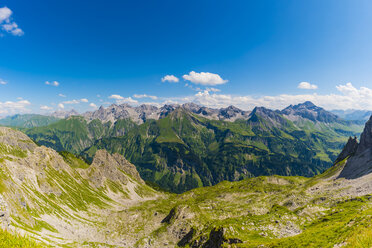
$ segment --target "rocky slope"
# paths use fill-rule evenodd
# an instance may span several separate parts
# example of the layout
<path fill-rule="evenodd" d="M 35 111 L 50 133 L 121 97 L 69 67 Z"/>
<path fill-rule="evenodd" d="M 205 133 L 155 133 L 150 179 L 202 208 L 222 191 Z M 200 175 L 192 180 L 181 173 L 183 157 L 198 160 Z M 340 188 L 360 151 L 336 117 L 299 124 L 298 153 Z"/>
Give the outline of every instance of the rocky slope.
<path fill-rule="evenodd" d="M 2 214 L 0 219 L 2 225 L 10 230 L 16 230 L 21 233 L 26 233 L 47 243 L 56 244 L 68 244 L 90 242 L 106 243 L 113 245 L 121 244 L 122 240 L 118 236 L 108 239 L 106 231 L 102 227 L 106 217 L 113 211 L 117 211 L 142 201 L 155 198 L 161 195 L 146 185 L 140 177 L 134 166 L 119 155 L 111 155 L 104 151 L 99 151 L 94 159 L 94 163 L 90 166 L 71 154 L 65 153 L 61 155 L 52 149 L 37 145 L 23 133 L 7 128 L 0 127 L 0 189 L 1 199 L 0 203 Z"/>

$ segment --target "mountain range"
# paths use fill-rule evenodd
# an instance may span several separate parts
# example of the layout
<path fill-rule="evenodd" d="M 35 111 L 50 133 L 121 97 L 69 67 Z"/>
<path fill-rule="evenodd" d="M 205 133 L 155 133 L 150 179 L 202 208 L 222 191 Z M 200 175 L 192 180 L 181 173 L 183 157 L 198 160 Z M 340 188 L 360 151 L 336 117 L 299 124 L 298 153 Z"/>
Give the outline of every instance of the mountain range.
<path fill-rule="evenodd" d="M 289 175 L 311 176 L 321 173 L 332 165 L 349 136 L 359 136 L 363 126 L 359 122 L 347 121 L 309 102 L 288 107 L 283 110 L 272 110 L 258 106 L 251 111 L 244 111 L 232 106 L 220 109 L 213 109 L 190 103 L 181 105 L 166 105 L 160 108 L 146 105 L 132 107 L 126 104 L 110 106 L 106 108 L 101 107 L 96 111 L 72 116 L 47 125 L 22 130 L 36 142 L 59 151 L 67 151 L 83 158 L 90 164 L 97 150 L 104 149 L 111 153 L 120 153 L 136 166 L 142 178 L 157 185 L 166 190 L 179 193 L 198 187 L 214 185 L 224 180 L 235 181 L 262 175 Z"/>

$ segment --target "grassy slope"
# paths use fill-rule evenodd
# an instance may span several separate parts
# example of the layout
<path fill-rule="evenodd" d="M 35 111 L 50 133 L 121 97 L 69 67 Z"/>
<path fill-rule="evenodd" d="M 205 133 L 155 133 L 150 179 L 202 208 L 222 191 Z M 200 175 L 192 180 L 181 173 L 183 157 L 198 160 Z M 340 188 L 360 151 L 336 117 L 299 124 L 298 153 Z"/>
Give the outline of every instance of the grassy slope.
<path fill-rule="evenodd" d="M 111 126 L 111 122 L 103 123 L 98 120 L 94 120 L 88 123 L 86 120 L 78 116 L 67 118 L 44 127 L 38 127 L 25 130 L 25 133 L 40 145 L 44 145 L 52 148 L 58 151 L 68 151 L 77 154 L 93 144 L 95 141 L 104 137 L 113 137 L 124 134 L 136 125 L 136 124 L 129 120 L 120 120 Z"/>
<path fill-rule="evenodd" d="M 38 243 L 37 243 L 33 240 L 27 237 L 26 237 L 16 234 L 11 233 L 0 229 L 0 247 L 13 248 L 38 248 L 47 247 L 42 244 Z"/>

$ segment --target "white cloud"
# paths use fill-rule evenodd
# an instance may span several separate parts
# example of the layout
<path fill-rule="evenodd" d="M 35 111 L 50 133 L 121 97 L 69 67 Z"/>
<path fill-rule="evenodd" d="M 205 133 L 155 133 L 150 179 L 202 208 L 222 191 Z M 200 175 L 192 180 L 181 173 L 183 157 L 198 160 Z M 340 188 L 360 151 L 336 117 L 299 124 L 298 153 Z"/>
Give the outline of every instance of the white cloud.
<path fill-rule="evenodd" d="M 318 88 L 318 86 L 314 84 L 310 84 L 309 82 L 300 82 L 298 86 L 299 89 L 301 89 L 314 90 Z"/>
<path fill-rule="evenodd" d="M 195 91 L 202 91 L 202 89 L 198 87 L 194 87 L 193 85 L 187 83 L 186 82 L 185 87 L 187 87 L 192 90 Z"/>
<path fill-rule="evenodd" d="M 115 99 L 117 104 L 127 103 L 136 104 L 138 103 L 138 101 L 134 99 L 133 99 L 130 97 L 126 98 L 122 96 L 115 94 L 112 95 L 108 97 L 111 99 Z"/>
<path fill-rule="evenodd" d="M 93 103 L 90 103 L 89 106 L 95 109 L 97 109 L 97 105 Z"/>
<path fill-rule="evenodd" d="M 78 104 L 81 102 L 78 100 L 74 100 L 76 99 L 62 102 L 64 104 Z"/>
<path fill-rule="evenodd" d="M 39 108 L 42 110 L 52 110 L 53 108 L 46 105 L 43 105 Z"/>
<path fill-rule="evenodd" d="M 15 36 L 22 36 L 24 34 L 23 30 L 21 30 L 15 22 L 14 22 L 7 24 L 3 24 L 2 26 L 3 30 L 7 31 L 9 33 L 13 34 Z"/>
<path fill-rule="evenodd" d="M 32 110 L 26 108 L 32 104 L 27 100 L 20 100 L 15 102 L 13 101 L 0 102 L 0 114 L 8 114 L 23 113 L 27 113 L 31 111 Z"/>
<path fill-rule="evenodd" d="M 63 109 L 64 109 L 64 104 L 60 103 L 58 104 L 58 108 Z"/>
<path fill-rule="evenodd" d="M 175 83 L 179 82 L 179 80 L 176 76 L 172 75 L 168 75 L 164 76 L 161 80 L 162 82 L 166 82 Z"/>
<path fill-rule="evenodd" d="M 7 7 L 3 7 L 1 8 L 0 9 L 0 23 L 4 22 L 5 21 L 9 20 L 10 16 L 12 15 L 12 11 L 8 8 Z"/>
<path fill-rule="evenodd" d="M 59 82 L 55 81 L 51 82 L 47 81 L 44 83 L 47 85 L 55 86 L 55 87 L 59 86 Z"/>
<path fill-rule="evenodd" d="M 64 98 L 67 96 L 65 95 L 60 93 L 60 94 L 57 95 Z"/>
<path fill-rule="evenodd" d="M 115 101 L 119 104 L 126 103 L 134 104 L 137 104 L 138 102 L 137 100 L 133 99 L 130 97 L 126 98 L 124 98 L 120 100 Z"/>
<path fill-rule="evenodd" d="M 207 72 L 202 72 L 198 73 L 194 71 L 192 71 L 187 75 L 183 75 L 183 78 L 186 80 L 191 82 L 195 84 L 198 84 L 206 86 L 211 86 L 224 84 L 228 82 L 228 80 L 225 80 L 221 78 L 218 74 L 215 74 Z"/>
<path fill-rule="evenodd" d="M 125 98 L 119 95 L 114 94 L 108 97 L 111 99 L 121 100 Z"/>
<path fill-rule="evenodd" d="M 321 95 L 315 93 L 311 94 L 304 94 L 294 95 L 284 94 L 272 96 L 263 96 L 259 97 L 250 95 L 243 96 L 226 94 L 212 93 L 208 90 L 200 91 L 194 95 L 185 97 L 179 97 L 167 98 L 166 101 L 171 101 L 174 103 L 178 103 L 193 102 L 202 105 L 215 108 L 228 107 L 226 106 L 233 105 L 245 110 L 251 110 L 257 106 L 261 106 L 273 109 L 281 109 L 293 104 L 301 103 L 306 101 L 310 101 L 319 106 L 329 110 L 334 109 L 351 109 L 372 110 L 372 89 L 365 87 L 356 88 L 350 83 L 336 86 L 338 93 L 334 93 Z"/>
<path fill-rule="evenodd" d="M 7 7 L 4 7 L 0 8 L 0 25 L 1 29 L 15 36 L 22 36 L 24 33 L 22 29 L 20 29 L 17 23 L 11 20 L 12 11 L 8 8 Z"/>
<path fill-rule="evenodd" d="M 89 99 L 83 98 L 79 100 L 73 99 L 74 100 L 63 101 L 62 104 L 75 104 L 86 103 L 90 102 L 87 100 Z"/>
<path fill-rule="evenodd" d="M 157 100 L 158 98 L 159 97 L 145 94 L 134 94 L 133 97 L 136 98 L 150 98 L 154 100 Z"/>
<path fill-rule="evenodd" d="M 219 92 L 222 90 L 215 88 L 211 87 L 213 88 L 206 88 L 207 91 L 214 92 Z"/>
<path fill-rule="evenodd" d="M 0 80 L 0 85 L 6 85 L 7 83 L 7 82 L 1 79 Z"/>

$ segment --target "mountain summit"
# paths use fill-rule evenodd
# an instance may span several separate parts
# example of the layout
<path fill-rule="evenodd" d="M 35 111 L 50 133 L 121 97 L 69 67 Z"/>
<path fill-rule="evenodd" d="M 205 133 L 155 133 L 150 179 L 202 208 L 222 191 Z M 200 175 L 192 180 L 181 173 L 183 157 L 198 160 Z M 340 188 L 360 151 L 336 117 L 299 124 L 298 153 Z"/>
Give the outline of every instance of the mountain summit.
<path fill-rule="evenodd" d="M 294 116 L 299 116 L 303 118 L 309 119 L 313 121 L 327 122 L 327 123 L 340 121 L 343 120 L 336 115 L 322 108 L 315 105 L 311 102 L 310 101 L 306 101 L 306 102 L 299 104 L 295 105 L 291 105 L 281 111 L 282 114 L 286 115 L 289 119 L 293 119 L 296 117 Z"/>

